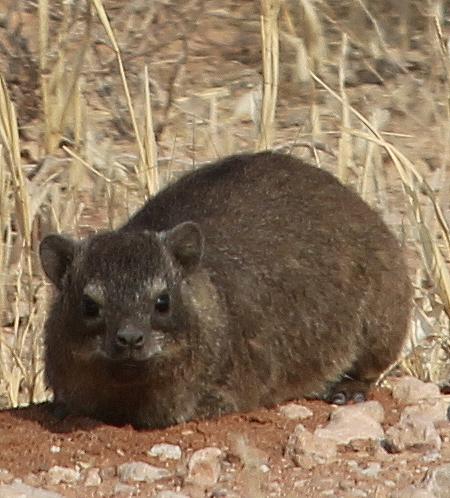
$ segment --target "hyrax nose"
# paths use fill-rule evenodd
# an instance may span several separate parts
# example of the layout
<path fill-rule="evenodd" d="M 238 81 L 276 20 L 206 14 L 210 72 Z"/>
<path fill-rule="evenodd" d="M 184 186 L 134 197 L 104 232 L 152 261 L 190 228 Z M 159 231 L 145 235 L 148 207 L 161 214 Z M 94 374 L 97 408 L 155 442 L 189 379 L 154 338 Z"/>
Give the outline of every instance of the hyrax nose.
<path fill-rule="evenodd" d="M 139 349 L 143 347 L 144 343 L 144 335 L 143 331 L 139 328 L 135 326 L 131 325 L 126 325 L 118 330 L 116 337 L 116 343 L 118 347 L 123 349 L 127 348 L 134 349 Z"/>

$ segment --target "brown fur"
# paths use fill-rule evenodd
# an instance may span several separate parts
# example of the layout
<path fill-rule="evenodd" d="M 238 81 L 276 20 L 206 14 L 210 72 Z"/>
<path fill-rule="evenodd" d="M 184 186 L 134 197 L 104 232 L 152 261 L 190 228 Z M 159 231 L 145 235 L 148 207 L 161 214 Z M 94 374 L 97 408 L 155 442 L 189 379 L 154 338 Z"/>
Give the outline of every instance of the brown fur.
<path fill-rule="evenodd" d="M 407 332 L 411 303 L 411 288 L 400 246 L 378 215 L 353 192 L 328 173 L 290 156 L 270 152 L 233 156 L 189 174 L 154 197 L 119 230 L 100 234 L 79 242 L 52 234 L 40 244 L 43 269 L 60 290 L 46 323 L 46 375 L 57 402 L 63 403 L 70 412 L 87 414 L 112 423 L 158 428 L 194 418 L 212 417 L 231 411 L 244 411 L 305 396 L 328 397 L 343 390 L 349 398 L 353 391 L 364 390 L 397 358 Z M 141 333 L 144 345 L 125 352 L 117 346 L 119 334 Z M 82 315 L 82 294 L 87 294 L 99 304 L 99 316 L 93 319 Z M 163 293 L 170 296 L 170 311 L 156 312 L 155 302 Z"/>

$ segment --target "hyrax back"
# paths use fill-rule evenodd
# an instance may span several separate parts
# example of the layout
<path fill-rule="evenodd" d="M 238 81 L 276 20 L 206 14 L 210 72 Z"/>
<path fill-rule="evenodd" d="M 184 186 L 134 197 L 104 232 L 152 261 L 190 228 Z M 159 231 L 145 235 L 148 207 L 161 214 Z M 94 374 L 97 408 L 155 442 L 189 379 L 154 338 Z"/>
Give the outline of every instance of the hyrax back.
<path fill-rule="evenodd" d="M 86 414 L 113 423 L 157 428 L 190 419 L 216 416 L 226 412 L 247 410 L 305 396 L 317 396 L 341 402 L 358 397 L 397 357 L 406 336 L 411 304 L 411 289 L 401 249 L 377 213 L 330 174 L 285 154 L 269 153 L 233 156 L 189 174 L 152 198 L 122 229 L 96 235 L 80 242 L 54 234 L 43 240 L 40 251 L 44 270 L 59 291 L 46 325 L 46 376 L 57 400 L 71 412 Z"/>

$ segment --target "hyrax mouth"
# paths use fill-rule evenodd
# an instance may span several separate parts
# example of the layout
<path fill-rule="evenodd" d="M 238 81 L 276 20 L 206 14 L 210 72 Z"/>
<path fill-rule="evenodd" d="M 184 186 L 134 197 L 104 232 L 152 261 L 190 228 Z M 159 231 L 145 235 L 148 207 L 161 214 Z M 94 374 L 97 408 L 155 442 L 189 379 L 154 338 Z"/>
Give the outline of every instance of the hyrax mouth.
<path fill-rule="evenodd" d="M 111 360 L 107 362 L 106 367 L 109 376 L 118 384 L 136 384 L 145 383 L 148 375 L 149 369 L 148 361 L 138 360 L 133 360 L 131 357 L 123 360 Z"/>

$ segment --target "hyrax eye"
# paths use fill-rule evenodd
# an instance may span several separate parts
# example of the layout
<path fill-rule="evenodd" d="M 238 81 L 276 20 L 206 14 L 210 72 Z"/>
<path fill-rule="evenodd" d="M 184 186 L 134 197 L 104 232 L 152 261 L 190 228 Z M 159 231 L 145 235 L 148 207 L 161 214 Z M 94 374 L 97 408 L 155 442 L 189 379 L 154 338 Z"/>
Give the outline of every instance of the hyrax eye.
<path fill-rule="evenodd" d="M 155 304 L 155 310 L 159 313 L 166 313 L 169 311 L 170 307 L 170 298 L 169 294 L 165 293 L 159 295 L 156 299 Z"/>
<path fill-rule="evenodd" d="M 100 308 L 99 306 L 93 299 L 86 295 L 83 295 L 82 300 L 82 310 L 84 317 L 92 319 L 98 317 L 100 313 Z"/>

